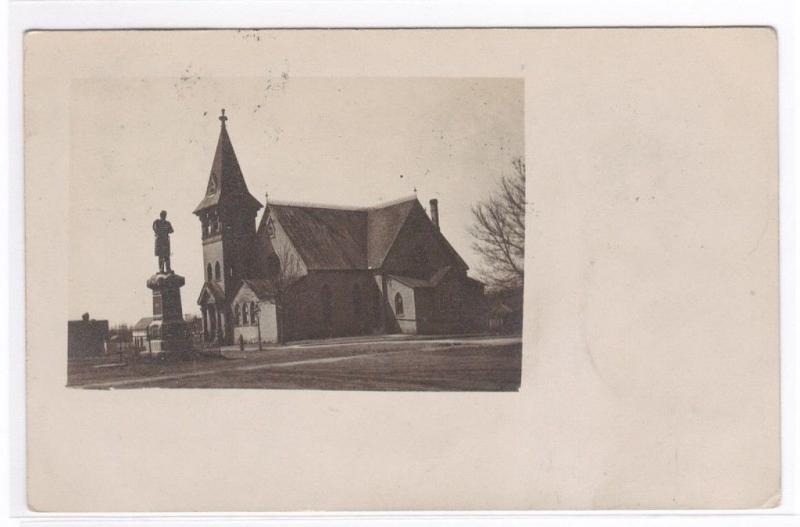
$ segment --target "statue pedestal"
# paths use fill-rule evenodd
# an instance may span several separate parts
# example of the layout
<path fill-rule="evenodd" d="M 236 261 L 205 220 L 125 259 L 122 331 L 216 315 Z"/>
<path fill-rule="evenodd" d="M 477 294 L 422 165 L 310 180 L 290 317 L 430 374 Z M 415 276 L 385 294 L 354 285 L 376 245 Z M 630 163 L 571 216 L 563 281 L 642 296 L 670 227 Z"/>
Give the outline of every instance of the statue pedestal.
<path fill-rule="evenodd" d="M 167 352 L 187 352 L 191 350 L 191 341 L 188 326 L 183 317 L 180 289 L 185 283 L 185 278 L 172 272 L 168 273 L 159 272 L 150 277 L 147 282 L 147 287 L 153 291 L 153 320 L 148 327 L 148 346 L 145 352 L 155 354 Z"/>

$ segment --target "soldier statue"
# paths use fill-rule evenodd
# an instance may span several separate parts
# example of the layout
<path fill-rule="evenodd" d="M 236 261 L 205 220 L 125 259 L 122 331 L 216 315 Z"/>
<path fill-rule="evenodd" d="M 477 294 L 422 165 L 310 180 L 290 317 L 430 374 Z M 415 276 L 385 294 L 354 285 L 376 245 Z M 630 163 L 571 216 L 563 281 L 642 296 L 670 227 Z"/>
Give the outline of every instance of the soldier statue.
<path fill-rule="evenodd" d="M 170 262 L 170 244 L 169 235 L 174 232 L 170 222 L 166 220 L 167 212 L 162 210 L 160 213 L 160 219 L 155 220 L 152 227 L 155 234 L 155 254 L 158 258 L 159 262 L 159 272 L 164 273 L 172 273 Z"/>

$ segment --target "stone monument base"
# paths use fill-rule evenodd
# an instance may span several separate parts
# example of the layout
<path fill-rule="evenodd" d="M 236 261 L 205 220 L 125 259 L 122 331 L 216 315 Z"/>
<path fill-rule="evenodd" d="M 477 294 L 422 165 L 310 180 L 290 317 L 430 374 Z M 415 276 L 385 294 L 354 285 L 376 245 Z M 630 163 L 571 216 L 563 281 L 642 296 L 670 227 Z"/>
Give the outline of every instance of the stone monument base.
<path fill-rule="evenodd" d="M 148 327 L 148 344 L 144 353 L 160 354 L 169 352 L 188 353 L 192 347 L 191 338 L 188 326 L 183 317 L 180 289 L 185 283 L 185 278 L 172 272 L 166 273 L 159 272 L 149 278 L 146 286 L 153 291 L 153 313 L 154 319 Z"/>
<path fill-rule="evenodd" d="M 148 347 L 143 353 L 159 354 L 169 352 L 187 352 L 191 351 L 192 345 L 188 325 L 182 320 L 165 322 L 160 320 L 153 320 L 148 327 L 148 331 L 151 336 Z"/>

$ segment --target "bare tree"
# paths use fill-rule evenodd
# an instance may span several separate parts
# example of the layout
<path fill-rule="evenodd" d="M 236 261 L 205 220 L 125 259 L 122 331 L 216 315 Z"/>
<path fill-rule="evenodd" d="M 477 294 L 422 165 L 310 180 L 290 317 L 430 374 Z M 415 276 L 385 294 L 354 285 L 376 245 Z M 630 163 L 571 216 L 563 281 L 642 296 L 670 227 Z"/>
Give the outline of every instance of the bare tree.
<path fill-rule="evenodd" d="M 498 190 L 472 208 L 474 223 L 470 232 L 474 239 L 473 248 L 482 256 L 483 266 L 480 270 L 480 274 L 490 288 L 497 289 L 507 289 L 523 286 L 524 271 L 525 215 L 526 210 L 525 191 L 525 179 L 526 175 L 525 160 L 518 158 L 512 162 L 513 173 L 503 176 Z"/>

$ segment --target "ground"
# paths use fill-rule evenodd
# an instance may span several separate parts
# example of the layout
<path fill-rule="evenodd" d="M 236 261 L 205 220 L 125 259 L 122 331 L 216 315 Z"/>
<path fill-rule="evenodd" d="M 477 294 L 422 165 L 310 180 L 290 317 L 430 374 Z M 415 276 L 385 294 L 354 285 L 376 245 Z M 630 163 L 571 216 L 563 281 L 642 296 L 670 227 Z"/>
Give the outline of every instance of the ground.
<path fill-rule="evenodd" d="M 281 346 L 265 347 L 260 352 L 254 345 L 242 351 L 234 347 L 208 353 L 194 353 L 190 358 L 179 359 L 175 357 L 153 358 L 146 356 L 123 359 L 111 356 L 100 359 L 71 361 L 68 368 L 68 386 L 95 389 L 149 388 L 251 388 L 276 389 L 367 390 L 420 391 L 515 391 L 519 389 L 521 368 L 521 339 L 517 337 L 444 337 L 434 338 L 404 337 L 386 337 L 379 339 L 359 338 L 304 342 Z"/>

